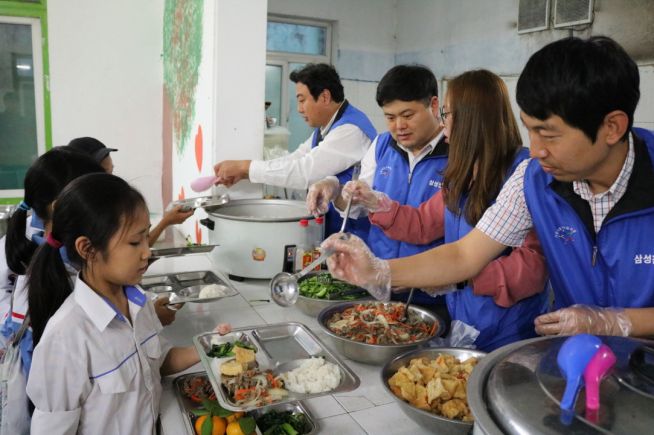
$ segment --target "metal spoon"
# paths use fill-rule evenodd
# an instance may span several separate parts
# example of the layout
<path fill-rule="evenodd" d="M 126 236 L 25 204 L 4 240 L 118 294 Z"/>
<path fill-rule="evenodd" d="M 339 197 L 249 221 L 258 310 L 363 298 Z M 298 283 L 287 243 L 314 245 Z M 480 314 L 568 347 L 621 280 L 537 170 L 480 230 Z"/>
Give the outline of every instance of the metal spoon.
<path fill-rule="evenodd" d="M 407 320 L 408 316 L 408 312 L 409 306 L 411 302 L 415 289 L 416 288 L 411 288 L 410 292 L 404 307 L 404 314 L 402 319 L 400 320 L 403 322 Z"/>
<path fill-rule="evenodd" d="M 286 272 L 282 272 L 275 275 L 271 281 L 270 285 L 271 291 L 271 297 L 278 305 L 286 307 L 296 304 L 299 294 L 299 289 L 298 280 L 310 272 L 317 266 L 327 259 L 333 252 L 330 250 L 324 250 L 320 256 L 299 272 L 292 274 Z M 343 234 L 341 239 L 346 240 L 350 236 L 344 232 L 349 216 L 352 200 L 351 195 L 347 203 L 342 224 L 339 232 Z M 353 167 L 352 180 L 354 181 L 358 180 L 361 168 L 360 162 Z"/>

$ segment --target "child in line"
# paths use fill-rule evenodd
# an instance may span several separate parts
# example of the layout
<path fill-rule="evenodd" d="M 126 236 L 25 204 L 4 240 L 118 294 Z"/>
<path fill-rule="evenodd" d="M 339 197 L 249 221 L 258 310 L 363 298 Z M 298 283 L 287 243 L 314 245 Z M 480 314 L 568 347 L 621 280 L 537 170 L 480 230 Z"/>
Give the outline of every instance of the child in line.
<path fill-rule="evenodd" d="M 38 249 L 28 271 L 29 302 L 35 347 L 27 392 L 35 407 L 31 425 L 32 434 L 57 433 L 102 434 L 154 433 L 161 393 L 161 376 L 184 370 L 200 360 L 194 347 L 171 347 L 159 334 L 162 327 L 156 316 L 152 303 L 136 285 L 147 268 L 150 254 L 148 242 L 149 217 L 147 207 L 141 194 L 119 178 L 105 173 L 86 175 L 75 180 L 66 187 L 55 203 L 51 231 L 47 236 L 47 243 Z M 80 270 L 74 289 L 69 281 L 60 250 L 64 246 L 69 258 Z"/>
<path fill-rule="evenodd" d="M 24 182 L 24 199 L 9 220 L 6 234 L 0 241 L 0 323 L 2 327 L 1 336 L 3 340 L 8 339 L 19 330 L 27 311 L 27 293 L 24 289 L 25 272 L 38 245 L 44 242 L 45 223 L 50 219 L 51 205 L 56 197 L 70 181 L 82 175 L 94 172 L 102 172 L 102 168 L 88 157 L 74 152 L 64 147 L 56 147 L 40 156 L 28 169 Z M 25 375 L 29 370 L 29 363 L 31 359 L 31 333 L 28 329 L 21 342 L 20 349 Z M 9 312 L 13 304 L 13 309 Z"/>

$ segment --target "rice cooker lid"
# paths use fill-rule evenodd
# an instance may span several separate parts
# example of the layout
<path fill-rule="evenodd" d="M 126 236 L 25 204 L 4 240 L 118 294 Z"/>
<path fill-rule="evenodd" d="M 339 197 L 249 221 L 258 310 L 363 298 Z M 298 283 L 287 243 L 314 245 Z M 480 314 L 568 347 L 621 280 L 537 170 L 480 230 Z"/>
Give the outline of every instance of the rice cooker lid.
<path fill-rule="evenodd" d="M 489 415 L 505 433 L 521 434 L 592 433 L 615 433 L 630 434 L 649 433 L 654 425 L 654 348 L 654 342 L 620 337 L 600 337 L 603 342 L 611 348 L 618 359 L 612 373 L 602 381 L 600 388 L 600 408 L 598 414 L 587 414 L 585 408 L 585 389 L 581 389 L 575 404 L 574 415 L 563 416 L 559 407 L 565 387 L 565 381 L 556 362 L 558 351 L 567 337 L 554 337 L 527 341 L 523 345 L 519 345 L 507 353 L 500 353 L 496 361 L 491 361 L 492 367 L 485 382 L 484 397 Z M 486 358 L 494 358 L 492 353 Z"/>
<path fill-rule="evenodd" d="M 301 201 L 287 200 L 255 199 L 249 199 L 245 200 L 233 200 L 223 205 L 216 207 L 205 207 L 205 210 L 213 217 L 231 220 L 253 222 L 295 222 L 303 219 L 310 220 L 315 219 L 307 210 L 305 202 Z"/>

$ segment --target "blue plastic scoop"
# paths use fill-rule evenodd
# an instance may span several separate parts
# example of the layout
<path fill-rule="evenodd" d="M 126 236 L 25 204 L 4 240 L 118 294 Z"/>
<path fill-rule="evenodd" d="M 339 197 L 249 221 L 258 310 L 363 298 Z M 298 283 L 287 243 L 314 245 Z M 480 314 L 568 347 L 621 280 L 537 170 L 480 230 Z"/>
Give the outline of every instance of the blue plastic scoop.
<path fill-rule="evenodd" d="M 600 339 L 592 335 L 586 334 L 580 334 L 567 339 L 561 347 L 557 356 L 557 363 L 566 381 L 566 387 L 560 406 L 563 411 L 572 411 L 578 393 L 583 384 L 583 376 L 587 366 L 595 355 L 599 350 L 602 343 Z"/>

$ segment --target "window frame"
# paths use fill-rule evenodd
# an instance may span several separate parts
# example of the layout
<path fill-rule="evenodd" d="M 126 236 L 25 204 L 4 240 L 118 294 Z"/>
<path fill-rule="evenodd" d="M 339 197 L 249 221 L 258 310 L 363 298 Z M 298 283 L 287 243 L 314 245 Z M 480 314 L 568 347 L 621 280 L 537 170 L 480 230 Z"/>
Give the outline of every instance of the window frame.
<path fill-rule="evenodd" d="M 282 99 L 280 108 L 281 112 L 279 123 L 280 126 L 288 126 L 290 114 L 289 112 L 290 108 L 287 96 L 289 92 L 289 82 L 288 78 L 290 74 L 289 64 L 296 63 L 324 63 L 331 64 L 333 44 L 333 31 L 334 23 L 330 21 L 287 16 L 274 14 L 268 14 L 267 22 L 283 23 L 305 25 L 317 27 L 322 27 L 326 29 L 325 38 L 325 55 L 314 55 L 266 50 L 266 65 L 281 66 L 282 70 L 281 97 Z"/>
<path fill-rule="evenodd" d="M 40 155 L 52 148 L 52 136 L 51 113 L 49 83 L 49 63 L 47 13 L 47 0 L 41 0 L 37 2 L 27 2 L 0 0 L 0 24 L 24 24 L 31 25 L 32 33 L 32 53 L 34 73 L 36 126 L 37 130 L 37 154 Z M 24 194 L 24 189 L 1 189 L 0 194 L 0 204 L 15 204 L 21 201 Z"/>

